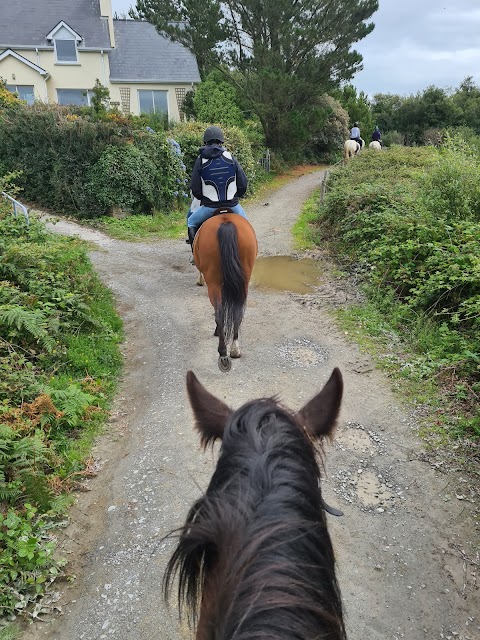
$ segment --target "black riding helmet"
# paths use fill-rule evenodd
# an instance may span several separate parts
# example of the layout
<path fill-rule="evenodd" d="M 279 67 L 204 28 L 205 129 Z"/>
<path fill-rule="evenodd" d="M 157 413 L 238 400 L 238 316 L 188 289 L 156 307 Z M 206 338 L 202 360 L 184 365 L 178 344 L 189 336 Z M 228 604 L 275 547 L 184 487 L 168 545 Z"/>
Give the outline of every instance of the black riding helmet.
<path fill-rule="evenodd" d="M 224 144 L 224 135 L 222 131 L 219 127 L 215 126 L 211 126 L 206 129 L 203 138 L 204 143 L 207 144 L 212 141 L 218 141 Z"/>

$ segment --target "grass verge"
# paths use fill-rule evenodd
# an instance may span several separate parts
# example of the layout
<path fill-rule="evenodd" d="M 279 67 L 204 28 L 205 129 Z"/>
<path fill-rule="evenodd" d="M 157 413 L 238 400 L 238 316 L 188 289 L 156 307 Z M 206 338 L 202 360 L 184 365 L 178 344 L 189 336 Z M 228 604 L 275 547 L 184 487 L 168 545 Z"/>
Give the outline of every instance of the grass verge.
<path fill-rule="evenodd" d="M 419 414 L 423 415 L 422 435 L 433 451 L 447 459 L 454 450 L 470 470 L 478 473 L 480 434 L 480 261 L 480 228 L 477 213 L 480 208 L 480 183 L 477 157 L 460 141 L 449 141 L 442 150 L 430 148 L 393 148 L 381 154 L 366 153 L 355 159 L 346 167 L 332 171 L 325 205 L 318 210 L 318 231 L 349 273 L 362 285 L 368 302 L 339 312 L 339 317 L 345 329 L 373 353 L 406 395 L 419 406 Z"/>

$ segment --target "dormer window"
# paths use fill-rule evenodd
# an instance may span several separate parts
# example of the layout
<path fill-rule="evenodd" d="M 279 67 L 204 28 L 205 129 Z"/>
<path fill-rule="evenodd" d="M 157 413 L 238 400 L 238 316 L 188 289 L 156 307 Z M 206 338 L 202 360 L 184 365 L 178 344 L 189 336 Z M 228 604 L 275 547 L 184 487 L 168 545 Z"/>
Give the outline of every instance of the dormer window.
<path fill-rule="evenodd" d="M 84 39 L 66 23 L 62 21 L 56 25 L 56 26 L 46 37 L 48 41 L 53 42 L 55 50 L 55 59 L 57 64 L 78 64 L 78 51 L 77 46 Z"/>
<path fill-rule="evenodd" d="M 76 40 L 66 40 L 55 38 L 54 43 L 55 45 L 56 61 L 60 63 L 74 63 L 78 62 Z"/>

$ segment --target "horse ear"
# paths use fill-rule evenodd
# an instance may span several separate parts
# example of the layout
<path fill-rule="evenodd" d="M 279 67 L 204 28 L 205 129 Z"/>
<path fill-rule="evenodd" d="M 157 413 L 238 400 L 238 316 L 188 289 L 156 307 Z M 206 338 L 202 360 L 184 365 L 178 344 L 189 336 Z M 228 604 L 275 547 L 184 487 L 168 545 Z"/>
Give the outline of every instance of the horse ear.
<path fill-rule="evenodd" d="M 218 438 L 222 439 L 225 426 L 232 412 L 230 408 L 220 400 L 206 390 L 192 371 L 188 371 L 186 378 L 187 389 L 191 406 L 195 417 L 195 427 L 200 432 L 201 444 L 204 449 Z"/>
<path fill-rule="evenodd" d="M 341 373 L 339 369 L 335 368 L 331 376 L 321 391 L 313 398 L 298 412 L 297 417 L 312 437 L 330 436 L 334 429 L 338 415 L 341 403 L 343 391 L 343 382 Z"/>

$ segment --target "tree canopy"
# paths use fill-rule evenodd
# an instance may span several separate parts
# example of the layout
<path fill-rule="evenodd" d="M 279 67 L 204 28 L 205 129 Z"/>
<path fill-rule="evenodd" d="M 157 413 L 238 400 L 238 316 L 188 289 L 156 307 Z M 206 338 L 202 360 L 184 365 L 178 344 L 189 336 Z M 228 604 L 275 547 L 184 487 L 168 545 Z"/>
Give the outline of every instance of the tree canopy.
<path fill-rule="evenodd" d="M 239 89 L 262 123 L 267 143 L 271 147 L 284 150 L 292 146 L 301 146 L 308 137 L 312 119 L 320 96 L 353 77 L 362 67 L 362 56 L 351 47 L 370 33 L 375 26 L 369 20 L 378 8 L 378 0 L 227 0 L 223 2 L 216 0 L 137 0 L 137 12 L 173 40 L 180 42 L 196 55 L 202 74 L 216 66 L 222 69 Z"/>

